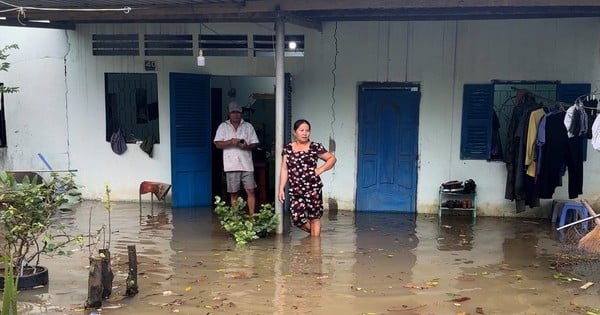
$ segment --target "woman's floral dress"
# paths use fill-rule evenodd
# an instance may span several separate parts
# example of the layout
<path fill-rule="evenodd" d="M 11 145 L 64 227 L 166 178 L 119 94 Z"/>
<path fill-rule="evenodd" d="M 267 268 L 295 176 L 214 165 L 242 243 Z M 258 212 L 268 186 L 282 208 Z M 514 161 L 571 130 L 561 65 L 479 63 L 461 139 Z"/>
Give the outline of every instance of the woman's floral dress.
<path fill-rule="evenodd" d="M 321 218 L 323 214 L 323 209 L 322 190 L 323 184 L 320 176 L 315 175 L 319 155 L 327 152 L 324 146 L 320 143 L 311 142 L 307 151 L 294 151 L 291 143 L 286 145 L 283 150 L 282 155 L 287 155 L 287 162 L 290 206 L 293 224 L 298 227 L 302 226 L 312 220 Z"/>

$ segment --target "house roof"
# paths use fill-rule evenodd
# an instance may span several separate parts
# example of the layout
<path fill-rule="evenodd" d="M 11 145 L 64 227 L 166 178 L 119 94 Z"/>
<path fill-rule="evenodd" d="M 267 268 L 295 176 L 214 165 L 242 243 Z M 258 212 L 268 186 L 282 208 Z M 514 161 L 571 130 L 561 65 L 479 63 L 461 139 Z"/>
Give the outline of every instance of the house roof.
<path fill-rule="evenodd" d="M 93 0 L 86 1 L 76 0 L 2 0 L 0 4 L 0 25 L 75 28 L 77 24 L 90 23 L 175 23 L 200 22 L 204 23 L 227 22 L 271 22 L 279 15 L 283 16 L 287 21 L 318 29 L 323 22 L 332 21 L 394 20 L 453 20 L 476 19 L 533 18 L 592 17 L 600 16 L 600 0 L 534 0 L 530 1 L 514 0 L 319 0 Z M 51 23 L 37 23 L 40 19 Z"/>

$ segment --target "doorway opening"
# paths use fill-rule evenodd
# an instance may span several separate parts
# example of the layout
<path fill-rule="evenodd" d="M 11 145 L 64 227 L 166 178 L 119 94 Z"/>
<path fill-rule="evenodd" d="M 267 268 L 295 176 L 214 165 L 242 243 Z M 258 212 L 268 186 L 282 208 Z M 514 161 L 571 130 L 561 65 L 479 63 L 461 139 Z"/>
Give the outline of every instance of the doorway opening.
<path fill-rule="evenodd" d="M 241 105 L 243 110 L 243 119 L 252 124 L 257 134 L 259 141 L 258 147 L 253 153 L 254 170 L 257 187 L 256 192 L 257 208 L 262 204 L 274 202 L 275 180 L 275 87 L 276 81 L 274 77 L 211 76 L 211 132 L 213 139 L 219 124 L 228 119 L 227 107 L 230 102 L 234 101 Z M 220 195 L 224 200 L 229 201 L 226 187 L 225 176 L 223 170 L 222 150 L 218 149 L 212 145 L 212 196 Z M 241 196 L 246 199 L 242 189 Z"/>

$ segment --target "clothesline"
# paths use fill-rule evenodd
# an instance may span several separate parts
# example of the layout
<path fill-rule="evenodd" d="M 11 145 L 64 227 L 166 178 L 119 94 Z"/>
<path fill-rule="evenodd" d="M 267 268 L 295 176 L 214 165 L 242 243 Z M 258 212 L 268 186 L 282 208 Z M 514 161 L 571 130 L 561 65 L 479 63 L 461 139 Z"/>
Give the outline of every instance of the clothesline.
<path fill-rule="evenodd" d="M 587 96 L 596 96 L 593 94 L 585 94 L 578 97 L 573 104 L 560 101 L 542 96 L 529 91 L 528 92 L 537 99 L 541 99 L 555 104 L 561 106 L 561 108 L 565 109 L 581 101 L 581 98 Z M 593 110 L 597 110 L 599 108 L 595 107 L 581 106 L 584 108 Z M 516 91 L 525 90 L 516 87 L 512 87 L 510 88 Z"/>

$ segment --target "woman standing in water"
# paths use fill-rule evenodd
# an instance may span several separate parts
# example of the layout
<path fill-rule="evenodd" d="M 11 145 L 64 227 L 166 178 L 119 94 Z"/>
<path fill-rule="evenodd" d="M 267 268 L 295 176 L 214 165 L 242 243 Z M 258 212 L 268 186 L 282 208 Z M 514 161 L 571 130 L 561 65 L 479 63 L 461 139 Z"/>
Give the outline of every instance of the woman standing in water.
<path fill-rule="evenodd" d="M 293 224 L 313 236 L 320 236 L 321 228 L 320 219 L 323 215 L 322 182 L 320 175 L 334 166 L 336 162 L 335 156 L 326 150 L 322 144 L 310 141 L 311 125 L 307 120 L 301 119 L 295 122 L 293 126 L 293 134 L 296 140 L 283 147 L 278 200 L 282 202 L 285 200 L 285 187 L 289 180 L 289 189 L 290 207 Z M 318 159 L 324 160 L 324 164 L 318 166 Z"/>

